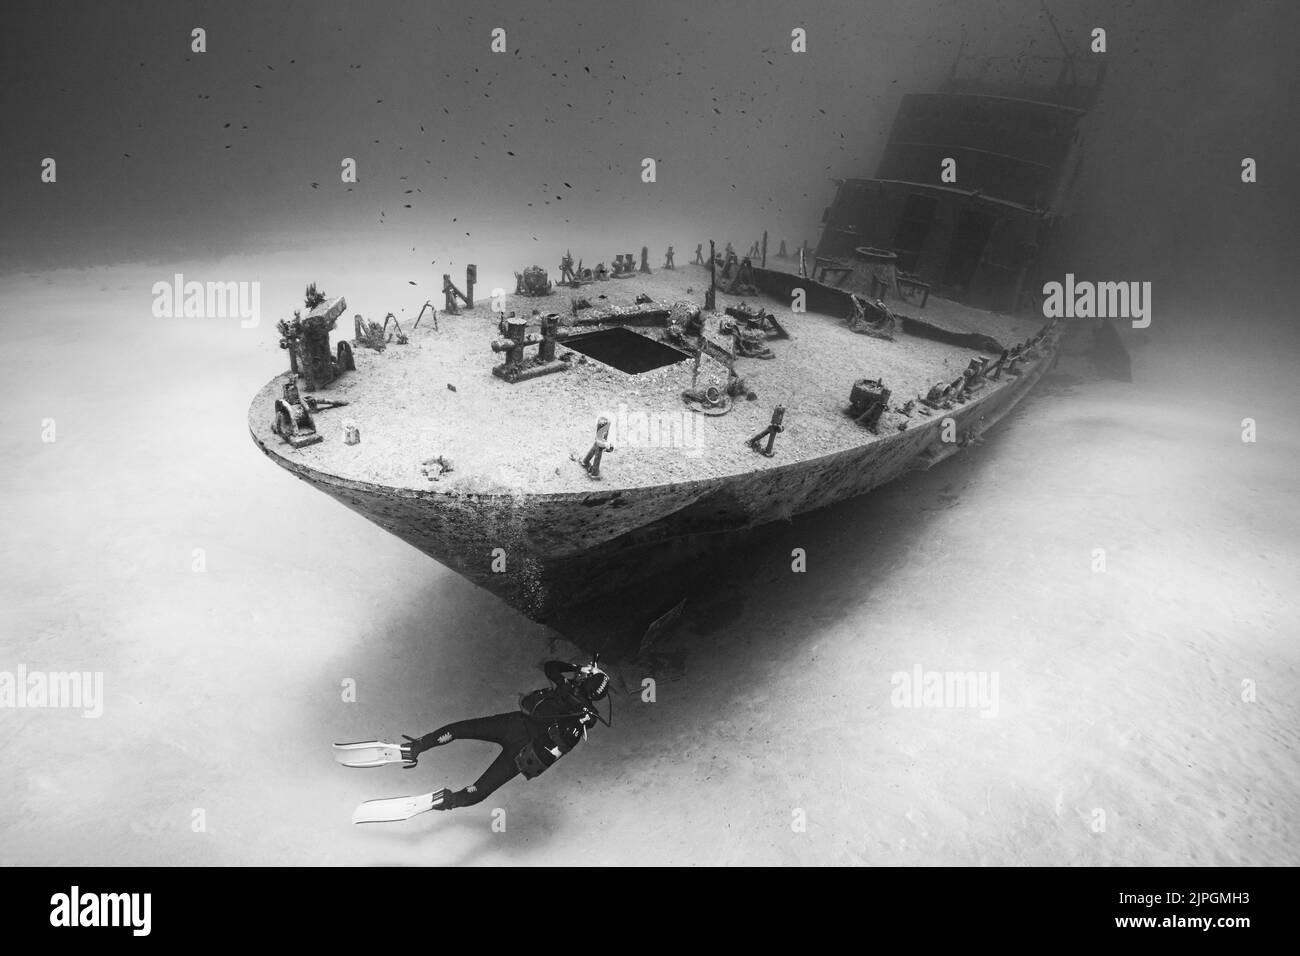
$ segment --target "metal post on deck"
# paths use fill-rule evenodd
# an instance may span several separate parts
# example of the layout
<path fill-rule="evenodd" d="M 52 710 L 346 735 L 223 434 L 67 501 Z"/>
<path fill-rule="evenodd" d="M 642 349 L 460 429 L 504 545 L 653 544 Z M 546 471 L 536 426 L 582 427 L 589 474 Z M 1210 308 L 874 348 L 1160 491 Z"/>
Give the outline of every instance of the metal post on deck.
<path fill-rule="evenodd" d="M 711 238 L 710 243 L 710 288 L 706 296 L 705 310 L 714 311 L 716 308 L 716 255 L 715 242 Z"/>

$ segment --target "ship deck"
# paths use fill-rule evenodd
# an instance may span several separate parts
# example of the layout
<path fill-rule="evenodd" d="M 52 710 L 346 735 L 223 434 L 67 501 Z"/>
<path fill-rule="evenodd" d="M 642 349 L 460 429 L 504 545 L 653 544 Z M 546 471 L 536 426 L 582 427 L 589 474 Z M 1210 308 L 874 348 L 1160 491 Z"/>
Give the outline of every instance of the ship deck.
<path fill-rule="evenodd" d="M 405 345 L 390 343 L 382 354 L 354 344 L 356 368 L 313 396 L 349 405 L 316 413 L 316 426 L 325 441 L 295 450 L 271 431 L 273 403 L 286 376 L 270 381 L 256 397 L 250 410 L 250 429 L 264 449 L 288 463 L 348 480 L 430 492 L 472 495 L 522 495 L 587 493 L 725 477 L 820 457 L 868 444 L 895 431 L 900 415 L 887 415 L 879 438 L 844 414 L 855 379 L 882 379 L 891 390 L 893 408 L 960 374 L 978 351 L 898 332 L 892 342 L 852 332 L 844 319 L 811 312 L 792 314 L 788 303 L 765 296 L 729 296 L 718 291 L 718 314 L 705 313 L 707 334 L 715 341 L 722 308 L 747 302 L 772 312 L 792 337 L 768 342 L 775 359 L 737 358 L 736 370 L 758 398 L 737 400 L 727 415 L 707 416 L 688 410 L 680 394 L 691 385 L 693 358 L 634 376 L 574 352 L 568 371 L 510 384 L 490 374 L 503 357 L 490 349 L 499 318 L 485 298 L 472 311 L 439 316 L 437 331 L 427 315 Z M 559 287 L 548 297 L 506 296 L 506 311 L 570 314 L 570 297 L 584 296 L 596 307 L 632 304 L 641 293 L 664 305 L 683 300 L 700 303 L 710 280 L 706 268 L 690 265 L 571 289 Z M 956 331 L 977 331 L 1010 346 L 1035 334 L 1042 321 L 973 309 L 932 295 L 925 308 L 890 302 L 892 309 Z M 577 462 L 591 446 L 598 417 L 609 418 L 615 451 L 604 456 L 600 481 L 591 479 Z M 745 442 L 767 426 L 777 403 L 788 409 L 772 459 L 753 452 Z M 727 367 L 705 355 L 698 384 L 726 386 Z M 438 455 L 450 460 L 455 469 L 431 481 L 420 465 Z M 343 422 L 356 422 L 362 440 L 353 446 L 343 442 Z M 351 321 L 344 315 L 331 342 L 351 335 Z M 561 341 L 556 354 L 571 352 Z M 635 330 L 655 336 L 659 329 Z M 914 423 L 930 420 L 913 413 Z"/>

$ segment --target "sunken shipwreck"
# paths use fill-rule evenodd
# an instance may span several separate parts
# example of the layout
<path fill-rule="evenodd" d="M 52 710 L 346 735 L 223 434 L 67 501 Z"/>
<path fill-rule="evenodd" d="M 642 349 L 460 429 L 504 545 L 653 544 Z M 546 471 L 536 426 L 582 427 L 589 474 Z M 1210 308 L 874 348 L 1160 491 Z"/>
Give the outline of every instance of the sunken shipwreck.
<path fill-rule="evenodd" d="M 253 397 L 248 424 L 256 445 L 275 463 L 537 620 L 550 622 L 565 609 L 601 599 L 724 536 L 824 507 L 955 455 L 1004 417 L 1054 363 L 1062 328 L 1042 317 L 1042 281 L 1079 155 L 1083 125 L 1101 87 L 1101 72 L 1085 77 L 1070 56 L 1038 57 L 1034 77 L 1015 62 L 960 55 L 938 90 L 904 95 L 873 177 L 839 182 L 815 248 L 762 236 L 743 248 L 690 236 L 693 255 L 635 245 L 621 250 L 557 250 L 554 271 L 535 264 L 516 271 L 514 293 L 481 297 L 473 264 L 460 283 L 444 274 L 442 302 L 425 302 L 415 322 L 347 315 L 346 299 L 310 285 L 301 310 L 278 326 L 288 368 Z M 949 161 L 961 169 L 960 186 L 946 179 Z"/>

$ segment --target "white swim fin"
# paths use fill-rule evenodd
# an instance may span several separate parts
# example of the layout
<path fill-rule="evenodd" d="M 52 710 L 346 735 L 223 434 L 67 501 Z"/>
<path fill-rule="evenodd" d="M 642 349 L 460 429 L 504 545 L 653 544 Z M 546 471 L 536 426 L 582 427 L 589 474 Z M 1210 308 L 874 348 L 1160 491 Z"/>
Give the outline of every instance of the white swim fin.
<path fill-rule="evenodd" d="M 333 743 L 336 761 L 343 766 L 358 768 L 369 768 L 401 763 L 415 763 L 403 755 L 401 745 L 380 741 L 366 741 L 350 743 Z"/>
<path fill-rule="evenodd" d="M 432 793 L 419 795 L 370 800 L 359 805 L 354 812 L 352 820 L 354 824 L 370 823 L 399 822 L 431 810 L 446 797 L 448 791 L 444 788 Z"/>

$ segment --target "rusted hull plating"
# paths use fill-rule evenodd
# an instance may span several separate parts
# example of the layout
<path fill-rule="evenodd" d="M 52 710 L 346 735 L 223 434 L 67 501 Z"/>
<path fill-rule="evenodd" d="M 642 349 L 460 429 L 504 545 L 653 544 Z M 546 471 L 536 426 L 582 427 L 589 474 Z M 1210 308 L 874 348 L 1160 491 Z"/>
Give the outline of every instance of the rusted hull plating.
<path fill-rule="evenodd" d="M 495 594 L 534 620 L 545 621 L 561 610 L 621 590 L 692 553 L 694 543 L 809 512 L 864 493 L 916 468 L 926 468 L 952 455 L 1007 414 L 1054 362 L 1060 339 L 1053 332 L 1038 347 L 1038 358 L 1025 364 L 1021 376 L 989 383 L 973 401 L 918 422 L 908 429 L 841 452 L 728 477 L 656 486 L 570 494 L 462 496 L 389 487 L 339 478 L 286 458 L 252 431 L 255 442 L 274 462 L 458 573 Z M 956 422 L 957 443 L 941 441 L 942 421 L 950 416 Z M 494 550 L 505 549 L 505 571 L 494 572 Z"/>

